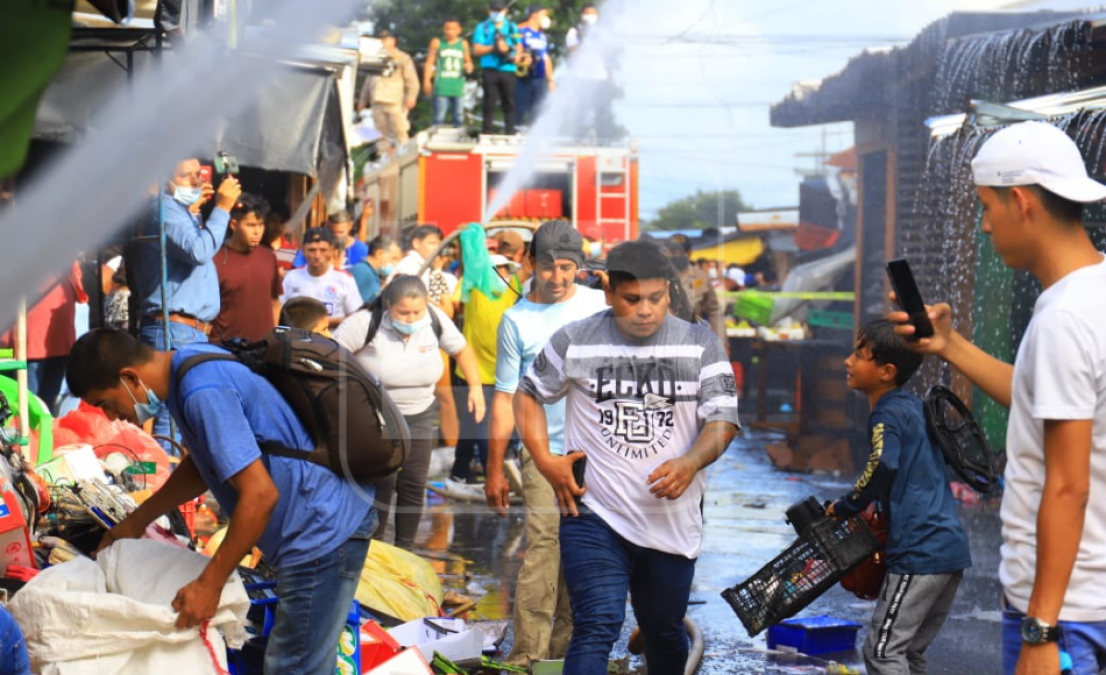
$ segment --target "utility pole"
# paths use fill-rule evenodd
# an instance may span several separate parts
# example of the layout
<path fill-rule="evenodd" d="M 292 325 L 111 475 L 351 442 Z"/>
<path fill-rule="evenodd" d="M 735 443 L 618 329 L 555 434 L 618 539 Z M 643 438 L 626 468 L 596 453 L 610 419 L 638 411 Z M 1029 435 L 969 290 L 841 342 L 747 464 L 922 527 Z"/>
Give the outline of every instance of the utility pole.
<path fill-rule="evenodd" d="M 821 138 L 819 148 L 813 152 L 795 153 L 793 157 L 800 158 L 813 158 L 813 167 L 810 169 L 803 169 L 799 168 L 795 170 L 798 175 L 804 178 L 813 177 L 821 177 L 827 174 L 825 166 L 826 161 L 833 153 L 829 152 L 827 140 L 829 135 L 825 126 L 821 127 Z"/>

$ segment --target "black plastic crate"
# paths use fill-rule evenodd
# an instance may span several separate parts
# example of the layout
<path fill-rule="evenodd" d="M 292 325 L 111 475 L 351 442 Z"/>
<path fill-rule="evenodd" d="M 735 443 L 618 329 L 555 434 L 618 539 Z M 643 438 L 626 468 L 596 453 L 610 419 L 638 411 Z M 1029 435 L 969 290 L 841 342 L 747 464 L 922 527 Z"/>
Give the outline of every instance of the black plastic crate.
<path fill-rule="evenodd" d="M 769 563 L 747 580 L 722 592 L 722 596 L 731 606 L 742 622 L 750 636 L 754 636 L 769 626 L 796 614 L 834 585 L 851 569 L 877 550 L 879 545 L 859 515 L 845 519 L 823 518 L 811 525 L 808 530 Z"/>

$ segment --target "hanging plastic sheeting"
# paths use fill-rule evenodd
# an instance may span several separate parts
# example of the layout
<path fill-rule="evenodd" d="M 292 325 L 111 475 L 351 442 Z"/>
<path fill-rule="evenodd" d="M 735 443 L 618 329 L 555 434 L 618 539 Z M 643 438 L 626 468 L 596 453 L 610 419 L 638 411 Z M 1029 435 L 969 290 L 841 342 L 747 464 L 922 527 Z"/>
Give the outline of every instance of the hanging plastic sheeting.
<path fill-rule="evenodd" d="M 226 673 L 226 644 L 239 648 L 247 637 L 244 627 L 249 600 L 241 581 L 235 573 L 222 592 L 218 611 L 203 629 L 176 630 L 177 613 L 170 606 L 179 589 L 197 578 L 210 560 L 198 554 L 147 540 L 121 540 L 102 552 L 95 562 L 83 557 L 45 570 L 18 592 L 8 608 L 23 629 L 34 672 L 43 675 L 129 675 L 135 673 L 187 673 L 191 675 Z"/>
<path fill-rule="evenodd" d="M 440 581 L 429 562 L 414 554 L 380 541 L 373 541 L 369 550 L 355 597 L 364 606 L 405 622 L 419 618 L 440 616 L 443 594 Z"/>
<path fill-rule="evenodd" d="M 243 36 L 238 49 L 229 52 L 199 30 L 190 35 L 187 48 L 174 48 L 174 57 L 163 59 L 159 67 L 136 72 L 130 87 L 115 87 L 107 101 L 97 108 L 93 127 L 98 130 L 73 147 L 64 149 L 21 190 L 17 206 L 0 213 L 0 230 L 10 241 L 8 265 L 0 266 L 0 284 L 7 292 L 0 296 L 0 324 L 6 325 L 14 318 L 21 294 L 36 287 L 47 276 L 70 265 L 77 251 L 94 247 L 144 206 L 146 187 L 168 173 L 182 157 L 195 156 L 195 149 L 211 138 L 222 119 L 211 111 L 234 117 L 269 86 L 300 43 L 314 39 L 323 28 L 344 23 L 366 6 L 365 0 L 268 0 L 265 4 L 268 21 L 263 32 Z M 26 228 L 27 222 L 60 224 L 52 228 Z M 72 218 L 72 204 L 81 204 L 81 218 Z M 88 176 L 111 177 L 92 182 Z M 65 200 L 58 200 L 59 189 L 67 195 Z"/>
<path fill-rule="evenodd" d="M 499 298 L 507 289 L 507 284 L 497 272 L 491 261 L 487 246 L 487 236 L 483 227 L 477 223 L 470 223 L 460 234 L 461 249 L 464 272 L 462 279 L 462 301 L 468 303 L 472 289 L 478 290 L 490 298 Z"/>

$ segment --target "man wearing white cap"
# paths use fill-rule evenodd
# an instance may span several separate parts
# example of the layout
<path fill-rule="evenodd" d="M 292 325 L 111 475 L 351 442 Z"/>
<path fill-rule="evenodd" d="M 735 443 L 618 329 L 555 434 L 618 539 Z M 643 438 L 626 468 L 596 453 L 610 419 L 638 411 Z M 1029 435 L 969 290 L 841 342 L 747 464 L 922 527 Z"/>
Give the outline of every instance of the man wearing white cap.
<path fill-rule="evenodd" d="M 1011 410 L 1007 430 L 1007 464 L 1001 514 L 1003 537 L 1000 577 L 1004 590 L 1003 635 L 1004 672 L 1024 675 L 1060 672 L 1060 650 L 1071 654 L 1075 673 L 1098 673 L 1106 658 L 1106 597 L 1100 584 L 1106 576 L 1106 452 L 1106 258 L 1093 245 L 1082 223 L 1082 205 L 1106 199 L 1106 187 L 1088 177 L 1079 149 L 1063 131 L 1043 122 L 1023 122 L 998 131 L 982 146 L 971 166 L 983 212 L 982 229 L 1008 268 L 1030 272 L 1043 286 L 1013 365 L 992 358 L 952 329 L 950 305 L 940 304 L 928 308 L 936 335 L 914 343 L 920 351 L 938 356 L 960 370 L 981 390 Z M 903 336 L 914 332 L 904 312 L 891 314 Z"/>

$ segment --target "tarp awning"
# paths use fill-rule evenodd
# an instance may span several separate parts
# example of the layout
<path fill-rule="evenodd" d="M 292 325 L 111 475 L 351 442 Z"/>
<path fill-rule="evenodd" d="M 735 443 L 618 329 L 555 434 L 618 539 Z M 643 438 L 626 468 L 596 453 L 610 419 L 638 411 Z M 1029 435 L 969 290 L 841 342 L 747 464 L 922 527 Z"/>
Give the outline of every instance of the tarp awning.
<path fill-rule="evenodd" d="M 236 157 L 241 165 L 265 169 L 315 175 L 320 165 L 345 154 L 344 132 L 336 80 L 329 68 L 289 67 L 280 73 L 259 92 L 257 102 L 234 116 L 223 119 L 211 147 L 202 149 L 209 158 L 221 149 Z M 127 72 L 102 52 L 69 53 L 64 65 L 44 93 L 35 121 L 34 138 L 47 141 L 73 143 L 91 131 L 95 115 L 114 91 L 127 85 Z M 147 59 L 136 59 L 138 68 L 150 67 Z"/>

